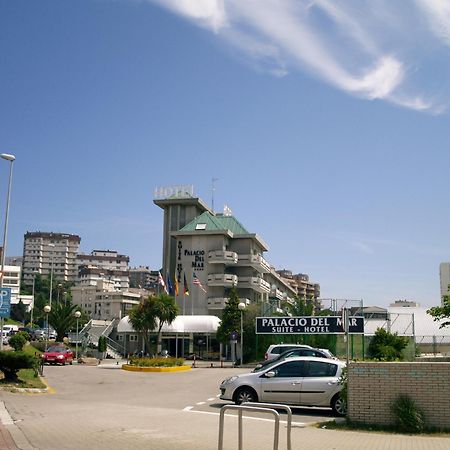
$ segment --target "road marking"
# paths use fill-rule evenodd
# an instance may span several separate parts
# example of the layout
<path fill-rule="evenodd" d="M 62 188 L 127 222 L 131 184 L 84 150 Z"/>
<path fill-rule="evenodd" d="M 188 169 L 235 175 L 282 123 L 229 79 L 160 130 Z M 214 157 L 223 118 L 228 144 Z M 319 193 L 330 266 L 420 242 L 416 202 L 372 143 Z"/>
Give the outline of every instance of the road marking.
<path fill-rule="evenodd" d="M 220 413 L 204 411 L 199 411 L 191 409 L 194 407 L 190 406 L 185 408 L 184 407 L 183 411 L 194 413 L 204 414 L 211 415 L 219 416 L 221 414 Z M 246 419 L 254 420 L 273 423 L 273 419 L 269 419 L 249 416 L 243 415 L 242 417 Z M 292 422 L 291 425 L 294 426 L 301 427 L 305 427 L 309 424 L 305 423 L 299 422 Z M 239 418 L 238 417 L 237 415 L 229 414 L 225 414 L 225 417 Z M 280 423 L 285 424 L 288 422 L 280 420 Z"/>
<path fill-rule="evenodd" d="M 199 402 L 195 404 L 199 405 L 202 405 L 206 403 L 207 402 Z"/>
<path fill-rule="evenodd" d="M 208 398 L 207 402 L 208 401 L 212 401 L 216 399 L 216 397 L 212 397 L 214 398 Z"/>

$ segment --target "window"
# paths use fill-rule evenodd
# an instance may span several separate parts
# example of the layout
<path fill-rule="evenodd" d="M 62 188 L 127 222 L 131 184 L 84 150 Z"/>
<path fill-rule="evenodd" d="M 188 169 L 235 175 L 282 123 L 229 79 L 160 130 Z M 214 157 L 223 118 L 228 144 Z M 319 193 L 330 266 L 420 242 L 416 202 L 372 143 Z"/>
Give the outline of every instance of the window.
<path fill-rule="evenodd" d="M 292 361 L 281 365 L 274 369 L 275 373 L 276 373 L 276 377 L 300 377 L 304 376 L 305 368 L 305 361 Z"/>
<path fill-rule="evenodd" d="M 314 377 L 328 377 L 335 376 L 337 371 L 338 366 L 335 364 L 323 362 L 311 361 L 309 363 L 307 375 L 305 376 Z"/>
<path fill-rule="evenodd" d="M 195 229 L 198 230 L 206 230 L 206 223 L 197 223 Z"/>
<path fill-rule="evenodd" d="M 132 341 L 137 342 L 138 340 L 138 336 L 136 335 L 129 335 L 129 341 L 132 342 Z"/>

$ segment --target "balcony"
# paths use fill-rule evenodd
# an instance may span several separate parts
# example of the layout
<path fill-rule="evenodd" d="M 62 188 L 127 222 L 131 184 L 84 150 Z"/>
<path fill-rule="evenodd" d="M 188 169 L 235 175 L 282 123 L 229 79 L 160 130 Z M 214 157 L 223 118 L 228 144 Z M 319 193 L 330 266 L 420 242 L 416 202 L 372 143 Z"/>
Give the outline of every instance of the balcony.
<path fill-rule="evenodd" d="M 239 283 L 238 288 L 246 289 L 253 289 L 260 293 L 269 293 L 271 288 L 271 284 L 259 277 L 239 277 Z"/>
<path fill-rule="evenodd" d="M 208 286 L 212 287 L 214 286 L 231 287 L 237 285 L 238 281 L 238 277 L 236 275 L 230 274 L 225 274 L 221 273 L 223 274 L 212 274 L 208 275 L 208 279 L 207 282 Z"/>
<path fill-rule="evenodd" d="M 222 251 L 216 250 L 218 251 L 209 251 L 208 254 L 208 262 L 212 264 L 218 264 L 233 265 L 237 263 L 238 261 L 238 255 L 236 252 L 228 251 Z"/>
<path fill-rule="evenodd" d="M 211 310 L 222 310 L 225 308 L 227 301 L 228 303 L 229 298 L 219 297 L 211 297 L 207 298 L 207 308 Z"/>
<path fill-rule="evenodd" d="M 270 264 L 260 255 L 244 254 L 239 256 L 237 266 L 249 266 L 261 273 L 270 273 Z"/>

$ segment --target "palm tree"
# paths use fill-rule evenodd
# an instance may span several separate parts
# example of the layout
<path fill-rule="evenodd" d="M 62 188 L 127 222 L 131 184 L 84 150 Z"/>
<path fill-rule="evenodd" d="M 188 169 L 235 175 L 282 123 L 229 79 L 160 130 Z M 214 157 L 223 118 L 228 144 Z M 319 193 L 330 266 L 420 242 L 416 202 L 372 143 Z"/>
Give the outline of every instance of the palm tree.
<path fill-rule="evenodd" d="M 76 305 L 69 304 L 65 304 L 61 303 L 54 304 L 49 314 L 49 322 L 55 330 L 57 334 L 56 341 L 58 342 L 62 342 L 66 334 L 69 330 L 75 326 L 76 319 L 74 315 L 75 311 L 80 308 Z"/>
<path fill-rule="evenodd" d="M 166 294 L 162 294 L 157 297 L 157 318 L 159 323 L 158 326 L 157 349 L 157 353 L 161 353 L 162 333 L 161 331 L 164 324 L 166 323 L 169 325 L 174 321 L 178 314 L 178 306 L 176 305 L 174 297 L 170 296 Z"/>
<path fill-rule="evenodd" d="M 132 308 L 129 313 L 129 321 L 135 331 L 141 334 L 148 352 L 150 352 L 150 333 L 157 327 L 157 314 L 156 301 L 157 297 L 153 296 L 150 296 L 141 303 Z"/>

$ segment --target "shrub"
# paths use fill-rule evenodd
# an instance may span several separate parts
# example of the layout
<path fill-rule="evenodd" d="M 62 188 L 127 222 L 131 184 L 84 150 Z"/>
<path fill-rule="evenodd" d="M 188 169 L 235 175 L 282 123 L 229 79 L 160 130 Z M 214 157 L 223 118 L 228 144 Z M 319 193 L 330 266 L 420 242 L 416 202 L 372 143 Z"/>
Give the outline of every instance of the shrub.
<path fill-rule="evenodd" d="M 130 364 L 135 366 L 144 367 L 168 367 L 181 366 L 185 363 L 183 358 L 138 358 L 132 357 L 130 360 Z"/>
<path fill-rule="evenodd" d="M 0 371 L 3 372 L 5 381 L 10 381 L 15 382 L 18 380 L 17 373 L 20 369 L 32 369 L 37 370 L 39 363 L 39 359 L 33 356 L 20 351 L 10 352 L 12 351 L 0 351 Z"/>
<path fill-rule="evenodd" d="M 418 408 L 413 399 L 406 395 L 401 395 L 396 398 L 391 408 L 396 420 L 396 426 L 401 431 L 411 433 L 419 433 L 424 431 L 425 425 L 423 412 Z"/>
<path fill-rule="evenodd" d="M 384 361 L 402 360 L 402 350 L 408 345 L 408 339 L 397 335 L 397 333 L 391 333 L 381 328 L 378 328 L 370 342 L 368 349 L 368 353 L 371 358 Z"/>
<path fill-rule="evenodd" d="M 28 333 L 24 332 L 20 332 L 15 334 L 9 339 L 9 345 L 16 351 L 22 351 L 24 347 L 28 340 L 27 337 L 28 337 Z"/>

